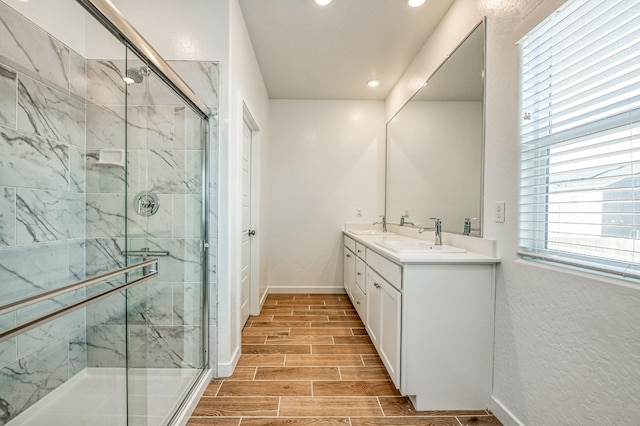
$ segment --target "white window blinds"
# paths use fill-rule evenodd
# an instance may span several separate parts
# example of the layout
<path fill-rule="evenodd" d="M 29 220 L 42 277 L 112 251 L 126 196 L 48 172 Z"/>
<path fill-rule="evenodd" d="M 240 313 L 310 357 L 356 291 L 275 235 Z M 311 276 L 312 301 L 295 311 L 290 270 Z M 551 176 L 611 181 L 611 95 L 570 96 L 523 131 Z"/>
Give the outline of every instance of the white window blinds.
<path fill-rule="evenodd" d="M 526 35 L 520 42 L 521 68 L 521 112 L 520 241 L 521 253 L 529 256 L 640 278 L 640 0 L 569 0 L 561 8 Z"/>

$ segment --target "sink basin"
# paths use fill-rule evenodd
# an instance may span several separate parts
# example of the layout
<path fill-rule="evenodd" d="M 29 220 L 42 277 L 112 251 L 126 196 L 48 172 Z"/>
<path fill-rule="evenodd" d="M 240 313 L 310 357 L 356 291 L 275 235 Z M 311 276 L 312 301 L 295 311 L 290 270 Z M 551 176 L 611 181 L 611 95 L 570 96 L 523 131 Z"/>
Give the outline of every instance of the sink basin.
<path fill-rule="evenodd" d="M 380 230 L 373 230 L 370 229 L 366 230 L 354 230 L 348 231 L 356 235 L 383 235 L 394 234 L 391 232 L 384 232 Z"/>
<path fill-rule="evenodd" d="M 465 253 L 467 250 L 444 245 L 438 246 L 432 243 L 422 241 L 404 240 L 382 240 L 375 243 L 394 252 L 403 253 L 429 254 L 452 253 Z"/>

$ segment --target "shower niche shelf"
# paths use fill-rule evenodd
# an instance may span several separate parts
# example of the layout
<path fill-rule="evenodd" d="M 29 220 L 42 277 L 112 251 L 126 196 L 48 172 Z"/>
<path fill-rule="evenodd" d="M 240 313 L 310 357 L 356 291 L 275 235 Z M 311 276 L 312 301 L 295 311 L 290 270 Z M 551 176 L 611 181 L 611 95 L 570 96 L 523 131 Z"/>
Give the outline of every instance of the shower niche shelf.
<path fill-rule="evenodd" d="M 124 167 L 125 163 L 125 154 L 123 149 L 101 149 L 99 152 L 99 158 L 96 164 L 102 166 L 109 166 Z"/>

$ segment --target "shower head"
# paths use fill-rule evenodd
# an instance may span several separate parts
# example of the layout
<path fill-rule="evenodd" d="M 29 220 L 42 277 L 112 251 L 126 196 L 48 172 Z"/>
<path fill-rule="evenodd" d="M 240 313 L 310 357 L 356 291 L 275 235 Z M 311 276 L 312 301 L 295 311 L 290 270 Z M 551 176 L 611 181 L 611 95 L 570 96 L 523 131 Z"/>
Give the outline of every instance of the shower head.
<path fill-rule="evenodd" d="M 144 66 L 138 68 L 128 68 L 126 72 L 126 76 L 122 79 L 128 84 L 136 83 L 137 84 L 141 83 L 144 79 L 144 77 L 149 75 L 150 71 L 148 67 Z"/>

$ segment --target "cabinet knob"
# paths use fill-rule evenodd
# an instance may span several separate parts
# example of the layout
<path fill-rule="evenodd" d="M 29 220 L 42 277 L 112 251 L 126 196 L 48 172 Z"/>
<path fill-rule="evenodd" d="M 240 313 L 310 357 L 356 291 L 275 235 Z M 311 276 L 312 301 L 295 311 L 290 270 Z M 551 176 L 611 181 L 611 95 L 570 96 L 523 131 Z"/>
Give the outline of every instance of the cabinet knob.
<path fill-rule="evenodd" d="M 357 273 L 358 276 L 362 275 L 362 273 L 358 272 Z"/>
<path fill-rule="evenodd" d="M 362 251 L 361 250 L 357 250 L 357 253 L 361 253 Z"/>
<path fill-rule="evenodd" d="M 359 305 L 362 303 L 359 301 L 357 301 L 356 304 Z"/>
<path fill-rule="evenodd" d="M 352 256 L 350 254 L 346 254 L 346 257 L 350 258 Z"/>
<path fill-rule="evenodd" d="M 377 283 L 374 283 L 374 287 L 379 289 L 380 287 L 381 286 Z"/>

